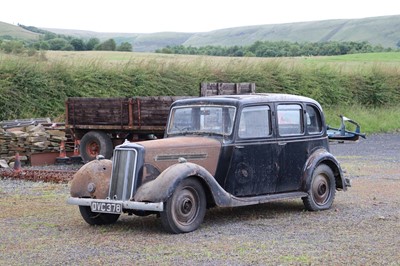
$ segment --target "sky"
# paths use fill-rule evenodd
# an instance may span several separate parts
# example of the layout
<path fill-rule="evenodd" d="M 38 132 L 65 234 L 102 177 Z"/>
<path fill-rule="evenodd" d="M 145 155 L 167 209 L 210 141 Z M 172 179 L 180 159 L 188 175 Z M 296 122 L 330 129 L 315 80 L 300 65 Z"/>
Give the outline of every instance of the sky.
<path fill-rule="evenodd" d="M 42 28 L 51 28 L 84 30 L 100 32 L 148 33 L 161 32 L 204 32 L 226 28 L 255 25 L 274 24 L 335 19 L 351 19 L 392 15 L 400 15 L 400 4 L 395 0 L 286 0 L 195 0 L 113 0 L 66 0 L 62 1 L 50 0 L 18 0 L 2 2 L 0 8 L 0 21 L 16 25 L 20 24 Z"/>

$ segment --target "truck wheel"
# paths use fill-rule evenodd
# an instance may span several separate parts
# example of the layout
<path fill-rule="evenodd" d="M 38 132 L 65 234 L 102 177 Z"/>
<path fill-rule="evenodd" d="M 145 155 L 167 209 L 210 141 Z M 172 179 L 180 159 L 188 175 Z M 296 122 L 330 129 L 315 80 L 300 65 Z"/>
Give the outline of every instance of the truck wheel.
<path fill-rule="evenodd" d="M 79 208 L 81 215 L 86 222 L 91 225 L 106 225 L 115 223 L 118 219 L 120 215 L 118 214 L 112 214 L 96 213 L 91 211 L 90 207 L 86 206 L 79 206 Z"/>
<path fill-rule="evenodd" d="M 193 178 L 189 178 L 183 180 L 175 190 L 171 197 L 167 201 L 165 205 L 165 210 L 160 214 L 163 227 L 168 231 L 172 233 L 187 233 L 196 230 L 202 222 L 206 211 L 206 199 L 204 190 L 200 182 Z"/>
<path fill-rule="evenodd" d="M 307 210 L 312 211 L 316 211 L 329 209 L 332 206 L 335 195 L 336 190 L 335 179 L 331 168 L 324 164 L 320 165 L 314 170 L 310 187 L 308 191 L 309 196 L 302 198 L 305 206 Z"/>
<path fill-rule="evenodd" d="M 80 153 L 83 160 L 85 162 L 91 161 L 95 159 L 97 155 L 103 155 L 107 159 L 111 159 L 113 150 L 113 145 L 111 139 L 106 133 L 98 131 L 90 131 L 85 134 L 81 140 L 80 147 Z"/>

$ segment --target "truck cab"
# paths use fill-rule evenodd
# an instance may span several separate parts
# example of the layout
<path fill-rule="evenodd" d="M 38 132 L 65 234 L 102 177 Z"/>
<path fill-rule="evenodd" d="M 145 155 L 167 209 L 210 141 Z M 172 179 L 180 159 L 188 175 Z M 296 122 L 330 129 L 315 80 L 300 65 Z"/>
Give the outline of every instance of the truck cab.
<path fill-rule="evenodd" d="M 197 229 L 200 225 L 207 209 L 215 206 L 222 207 L 232 207 L 259 204 L 275 200 L 291 198 L 301 198 L 307 210 L 316 211 L 328 209 L 332 206 L 336 190 L 345 191 L 350 184 L 349 180 L 344 177 L 339 162 L 329 151 L 327 128 L 321 106 L 314 100 L 306 97 L 284 94 L 251 94 L 247 95 L 228 95 L 185 99 L 174 102 L 171 106 L 164 139 L 132 143 L 127 141 L 115 148 L 112 161 L 106 159 L 93 161 L 83 166 L 75 175 L 71 183 L 71 196 L 67 203 L 78 205 L 84 220 L 90 224 L 107 224 L 116 222 L 121 213 L 141 215 L 159 214 L 163 227 L 168 231 L 174 233 L 186 233 Z"/>

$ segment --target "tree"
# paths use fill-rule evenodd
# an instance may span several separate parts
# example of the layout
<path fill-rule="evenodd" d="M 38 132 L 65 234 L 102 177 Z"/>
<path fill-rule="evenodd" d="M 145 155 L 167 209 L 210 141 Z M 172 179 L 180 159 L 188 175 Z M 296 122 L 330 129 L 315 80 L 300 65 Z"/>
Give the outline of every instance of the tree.
<path fill-rule="evenodd" d="M 68 41 L 64 39 L 60 38 L 56 38 L 48 41 L 50 51 L 51 50 L 64 50 L 65 47 L 69 45 Z"/>
<path fill-rule="evenodd" d="M 114 39 L 109 39 L 100 44 L 96 47 L 96 50 L 111 51 L 115 51 L 116 49 L 116 43 Z"/>
<path fill-rule="evenodd" d="M 94 50 L 96 46 L 98 46 L 100 44 L 100 40 L 97 38 L 90 38 L 86 44 L 86 49 L 89 50 Z"/>
<path fill-rule="evenodd" d="M 82 39 L 75 38 L 71 40 L 70 43 L 73 47 L 75 51 L 82 51 L 86 49 L 84 48 L 86 48 L 84 43 Z"/>
<path fill-rule="evenodd" d="M 49 50 L 50 47 L 48 42 L 40 42 L 40 49 L 43 50 Z"/>
<path fill-rule="evenodd" d="M 54 33 L 50 32 L 46 32 L 46 33 L 43 38 L 45 39 L 43 40 L 49 40 L 57 38 L 57 35 Z"/>
<path fill-rule="evenodd" d="M 234 52 L 234 56 L 238 57 L 242 57 L 244 54 L 243 50 L 239 49 Z"/>
<path fill-rule="evenodd" d="M 127 42 L 122 42 L 117 48 L 118 51 L 126 51 L 131 52 L 133 51 L 133 47 L 131 43 Z"/>
<path fill-rule="evenodd" d="M 74 51 L 74 46 L 73 46 L 69 43 L 67 43 L 63 48 L 62 50 L 67 51 Z"/>

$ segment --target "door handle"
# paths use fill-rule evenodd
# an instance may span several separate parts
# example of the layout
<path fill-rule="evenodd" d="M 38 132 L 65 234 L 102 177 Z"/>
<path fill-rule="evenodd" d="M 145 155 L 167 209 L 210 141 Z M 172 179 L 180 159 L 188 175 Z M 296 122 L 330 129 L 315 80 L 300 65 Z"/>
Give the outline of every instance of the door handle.
<path fill-rule="evenodd" d="M 287 142 L 278 142 L 279 147 L 280 146 L 283 146 L 287 144 Z"/>
<path fill-rule="evenodd" d="M 242 149 L 245 147 L 242 145 L 236 145 L 235 148 L 238 149 Z"/>

